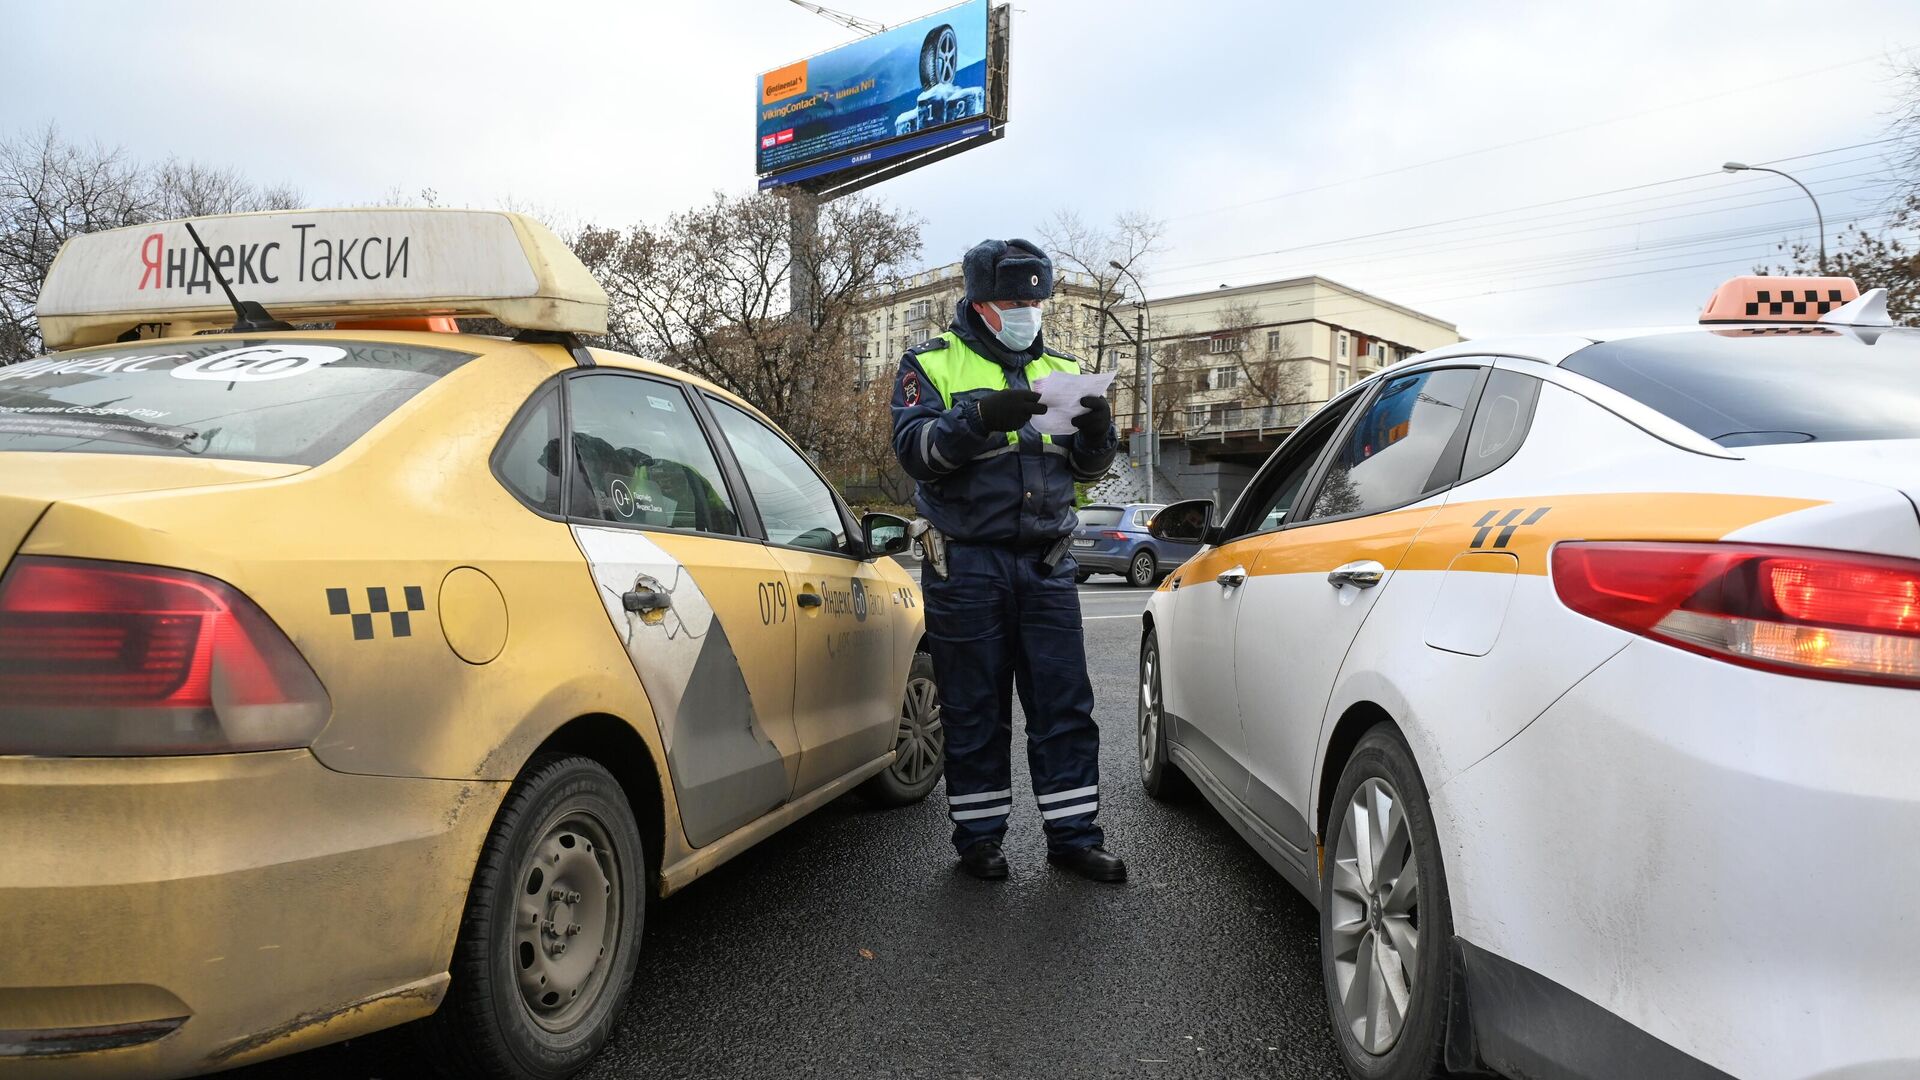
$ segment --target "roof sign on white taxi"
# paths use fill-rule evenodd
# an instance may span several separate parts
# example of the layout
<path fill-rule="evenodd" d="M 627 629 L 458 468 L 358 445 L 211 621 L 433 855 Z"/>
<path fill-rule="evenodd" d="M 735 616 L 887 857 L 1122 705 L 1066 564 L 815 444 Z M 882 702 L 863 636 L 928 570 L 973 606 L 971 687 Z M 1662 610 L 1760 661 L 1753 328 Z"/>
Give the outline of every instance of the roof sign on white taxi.
<path fill-rule="evenodd" d="M 485 316 L 516 328 L 567 333 L 605 333 L 606 294 L 569 248 L 541 224 L 520 214 L 494 211 L 394 209 L 286 210 L 191 219 L 212 258 L 212 268 L 188 234 L 185 221 L 162 222 L 78 236 L 65 243 L 50 270 L 35 310 L 49 347 L 64 348 L 111 342 L 141 324 L 167 324 L 173 334 L 226 326 L 234 314 L 216 278 L 215 267 L 241 300 L 257 302 L 278 318 L 293 321 L 434 316 Z"/>
<path fill-rule="evenodd" d="M 1745 275 L 1730 279 L 1719 287 L 1708 302 L 1699 319 L 1702 324 L 1741 323 L 1818 322 L 1825 315 L 1856 299 L 1861 293 L 1851 277 L 1802 277 Z"/>

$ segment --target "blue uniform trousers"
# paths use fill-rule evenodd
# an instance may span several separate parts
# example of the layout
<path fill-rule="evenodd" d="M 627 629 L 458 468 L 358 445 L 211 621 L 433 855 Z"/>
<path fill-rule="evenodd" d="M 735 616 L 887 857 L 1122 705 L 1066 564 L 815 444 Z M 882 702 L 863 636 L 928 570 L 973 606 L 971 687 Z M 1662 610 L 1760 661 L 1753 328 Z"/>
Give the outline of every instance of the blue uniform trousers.
<path fill-rule="evenodd" d="M 946 742 L 946 783 L 956 849 L 1004 836 L 1012 806 L 1010 759 L 1012 724 L 1011 691 L 1017 686 L 1025 718 L 1030 775 L 1050 848 L 1064 849 L 1101 844 L 1104 835 L 1095 820 L 1098 803 L 1098 742 L 1073 560 L 1064 556 L 1051 572 L 1043 565 L 1044 550 L 950 543 L 948 578 L 942 581 L 927 565 L 922 572 L 927 627 Z"/>

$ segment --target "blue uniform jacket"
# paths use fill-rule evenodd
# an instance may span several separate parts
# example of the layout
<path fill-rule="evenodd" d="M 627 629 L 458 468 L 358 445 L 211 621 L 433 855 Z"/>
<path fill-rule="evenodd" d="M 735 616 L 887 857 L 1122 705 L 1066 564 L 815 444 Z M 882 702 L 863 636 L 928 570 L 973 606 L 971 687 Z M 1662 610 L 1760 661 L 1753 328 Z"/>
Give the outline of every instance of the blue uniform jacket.
<path fill-rule="evenodd" d="M 899 365 L 892 401 L 894 451 L 907 473 L 916 479 L 915 505 L 951 541 L 1016 547 L 1038 547 L 1052 544 L 1075 528 L 1075 481 L 1089 482 L 1105 476 L 1117 448 L 1117 433 L 1111 424 L 1097 442 L 1078 432 L 1046 442 L 1029 426 L 1021 429 L 1017 444 L 1009 444 L 1005 433 L 989 432 L 980 420 L 975 400 L 1000 387 L 936 387 L 917 357 L 928 350 L 947 347 L 944 338 L 935 338 L 907 352 Z M 1024 368 L 1048 351 L 1039 337 L 1025 352 L 1011 353 L 986 331 L 965 301 L 960 302 L 951 331 L 977 353 L 996 362 L 1005 374 L 1007 388 L 1030 389 Z M 953 399 L 950 408 L 943 399 L 942 389 Z"/>

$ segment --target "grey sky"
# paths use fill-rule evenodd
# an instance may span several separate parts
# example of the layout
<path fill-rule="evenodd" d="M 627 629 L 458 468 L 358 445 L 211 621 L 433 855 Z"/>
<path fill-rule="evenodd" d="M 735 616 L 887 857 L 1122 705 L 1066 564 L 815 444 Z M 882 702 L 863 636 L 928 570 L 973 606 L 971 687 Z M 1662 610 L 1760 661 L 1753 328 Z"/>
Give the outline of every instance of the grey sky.
<path fill-rule="evenodd" d="M 1070 206 L 1092 220 L 1137 207 L 1169 220 L 1169 246 L 1148 277 L 1156 294 L 1314 271 L 1458 322 L 1467 333 L 1691 320 L 1715 282 L 1753 266 L 1780 237 L 1812 234 L 1804 198 L 1783 179 L 1714 172 L 1729 157 L 1756 163 L 1880 140 L 1894 102 L 1889 57 L 1920 44 L 1920 3 L 1859 0 L 1838 13 L 1787 1 L 1329 5 L 1028 0 L 1016 6 L 1009 138 L 876 189 L 925 219 L 928 264 L 950 261 L 981 235 L 1027 235 L 1053 209 Z M 68 136 L 122 145 L 143 158 L 178 154 L 297 184 L 315 204 L 362 203 L 431 186 L 451 205 L 527 204 L 561 221 L 634 222 L 752 185 L 754 74 L 849 39 L 852 33 L 780 0 L 605 4 L 47 4 L 4 1 L 12 55 L 0 71 L 6 130 L 56 121 Z M 1878 145 L 1784 162 L 1820 192 L 1831 229 L 1885 205 Z M 835 0 L 834 5 L 891 25 L 943 5 L 939 0 Z M 1710 176 L 1523 211 L 1516 208 L 1704 173 Z M 1356 242 L 1352 237 L 1459 218 L 1455 225 Z"/>

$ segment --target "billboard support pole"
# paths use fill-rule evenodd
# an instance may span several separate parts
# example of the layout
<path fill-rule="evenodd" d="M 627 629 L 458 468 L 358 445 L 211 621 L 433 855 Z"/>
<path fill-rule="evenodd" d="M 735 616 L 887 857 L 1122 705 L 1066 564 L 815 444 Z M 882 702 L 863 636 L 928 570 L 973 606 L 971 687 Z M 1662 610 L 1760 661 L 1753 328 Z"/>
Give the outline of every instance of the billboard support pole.
<path fill-rule="evenodd" d="M 789 301 L 790 317 L 801 324 L 811 323 L 814 317 L 818 291 L 817 262 L 819 196 L 795 184 L 783 190 L 789 209 L 790 296 Z"/>

